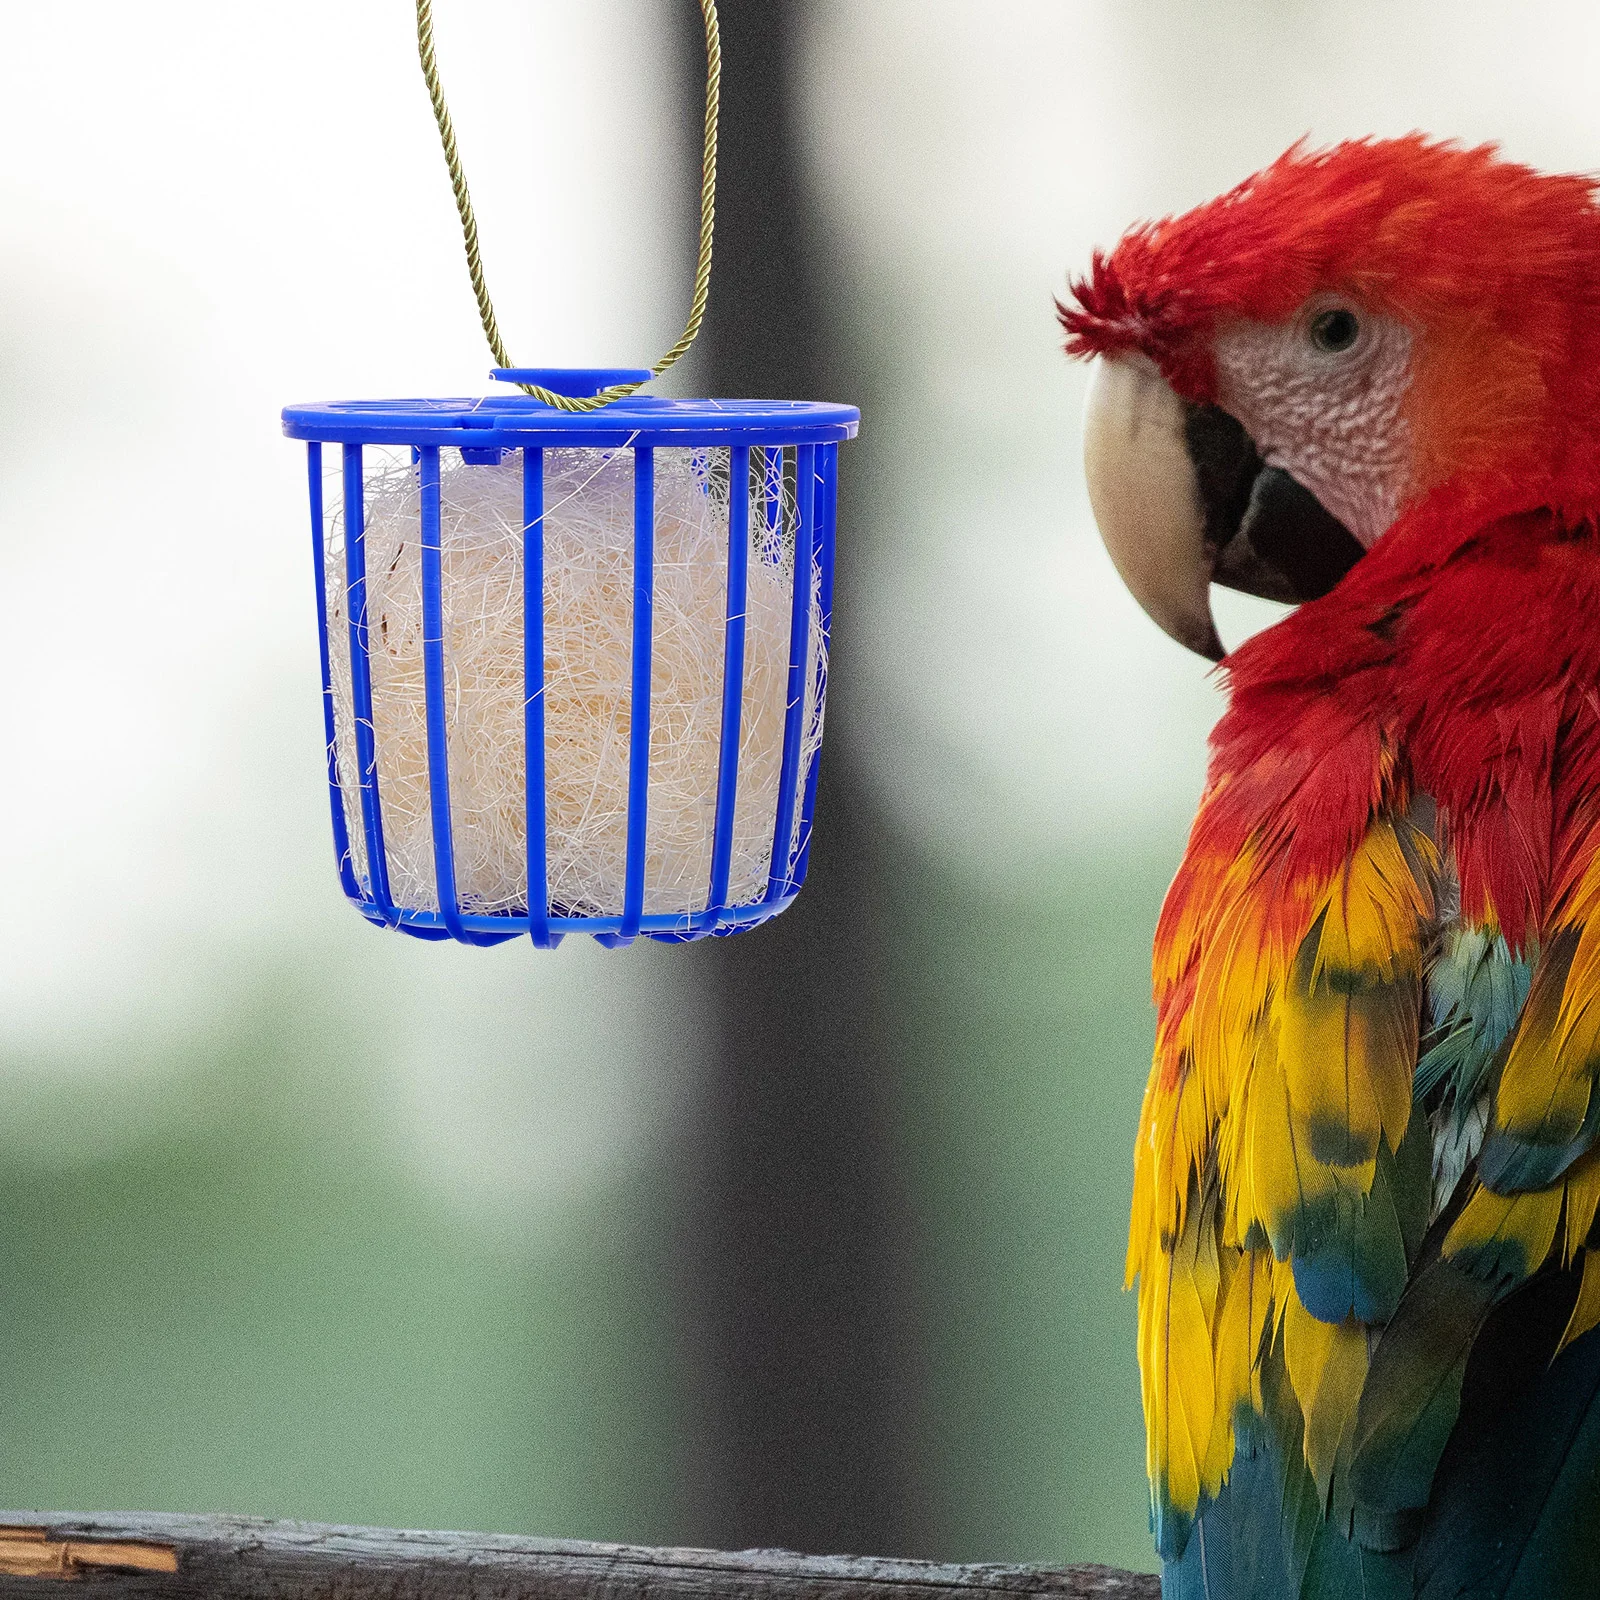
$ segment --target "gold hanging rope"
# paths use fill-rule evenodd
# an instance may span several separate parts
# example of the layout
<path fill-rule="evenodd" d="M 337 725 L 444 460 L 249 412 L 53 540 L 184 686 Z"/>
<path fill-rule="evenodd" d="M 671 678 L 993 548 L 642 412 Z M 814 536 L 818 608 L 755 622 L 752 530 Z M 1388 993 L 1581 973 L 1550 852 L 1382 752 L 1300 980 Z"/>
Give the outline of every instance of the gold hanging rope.
<path fill-rule="evenodd" d="M 484 332 L 497 365 L 505 369 L 514 366 L 501 336 L 482 264 L 477 225 L 453 127 L 440 82 L 433 39 L 431 0 L 416 0 L 418 54 L 437 124 L 461 224 L 468 268 Z M 684 330 L 677 342 L 651 369 L 652 377 L 661 376 L 690 348 L 701 327 L 709 292 L 715 208 L 717 133 L 721 64 L 720 41 L 715 0 L 700 0 L 706 32 L 707 68 L 698 261 L 690 310 Z M 568 397 L 535 385 L 518 385 L 526 393 L 544 404 L 569 412 L 592 412 L 638 391 L 643 382 L 610 385 L 592 397 Z"/>

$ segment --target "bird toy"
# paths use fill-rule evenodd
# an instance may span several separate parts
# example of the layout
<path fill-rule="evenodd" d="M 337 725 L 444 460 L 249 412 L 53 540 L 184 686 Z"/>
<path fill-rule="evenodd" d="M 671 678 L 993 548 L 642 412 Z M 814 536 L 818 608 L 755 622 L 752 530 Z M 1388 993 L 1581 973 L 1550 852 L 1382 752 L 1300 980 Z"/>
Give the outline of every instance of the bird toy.
<path fill-rule="evenodd" d="M 721 54 L 714 0 L 701 0 L 708 53 L 699 260 L 685 332 L 651 370 L 516 368 L 502 340 L 482 264 L 474 211 L 438 73 L 429 0 L 417 0 L 417 46 L 455 197 L 474 294 L 499 381 L 521 392 L 471 398 L 333 402 L 286 407 L 284 433 L 306 443 L 333 833 L 343 889 L 369 921 L 419 937 L 488 945 L 522 935 L 543 948 L 578 930 L 616 947 L 643 936 L 677 942 L 752 928 L 789 906 L 805 880 L 814 812 L 831 628 L 838 444 L 857 434 L 856 408 L 815 402 L 659 399 L 637 392 L 690 348 L 706 312 L 711 272 Z"/>

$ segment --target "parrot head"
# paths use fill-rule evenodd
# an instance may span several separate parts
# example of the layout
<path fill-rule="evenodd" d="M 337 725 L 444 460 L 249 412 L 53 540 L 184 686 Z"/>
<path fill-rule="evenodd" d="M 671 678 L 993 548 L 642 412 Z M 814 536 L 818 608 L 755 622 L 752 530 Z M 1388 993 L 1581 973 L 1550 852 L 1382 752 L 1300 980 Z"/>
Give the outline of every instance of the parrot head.
<path fill-rule="evenodd" d="M 1548 505 L 1566 483 L 1600 472 L 1600 215 L 1589 178 L 1543 175 L 1495 154 L 1412 136 L 1309 150 L 1300 144 L 1236 188 L 1184 215 L 1136 227 L 1071 286 L 1072 303 L 1059 307 L 1069 355 L 1096 358 L 1084 426 L 1090 504 L 1115 565 L 1139 604 L 1177 641 L 1216 661 L 1224 654 L 1210 611 L 1211 582 L 1291 603 L 1323 596 L 1420 501 L 1444 493 Z"/>

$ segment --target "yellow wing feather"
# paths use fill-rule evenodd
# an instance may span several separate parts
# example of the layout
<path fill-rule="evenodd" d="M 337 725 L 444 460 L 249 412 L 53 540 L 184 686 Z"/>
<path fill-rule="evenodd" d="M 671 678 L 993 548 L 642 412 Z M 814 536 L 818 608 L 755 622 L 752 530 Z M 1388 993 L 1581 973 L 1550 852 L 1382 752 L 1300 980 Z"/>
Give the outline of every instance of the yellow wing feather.
<path fill-rule="evenodd" d="M 1292 1293 L 1286 1304 L 1283 1334 L 1285 1365 L 1304 1417 L 1304 1454 L 1321 1496 L 1326 1499 L 1339 1449 L 1353 1426 L 1368 1362 L 1366 1329 L 1352 1318 L 1338 1324 L 1323 1322 L 1305 1311 Z"/>
<path fill-rule="evenodd" d="M 1584 1285 L 1567 1338 L 1575 1338 L 1590 1325 L 1584 1293 L 1600 1293 L 1590 1282 L 1588 1242 L 1600 1208 L 1600 1154 L 1593 1147 L 1598 1133 L 1595 1080 L 1600 1068 L 1600 853 L 1591 837 L 1581 866 L 1558 899 L 1558 914 L 1543 936 L 1525 1002 L 1494 1086 L 1490 1128 L 1480 1155 L 1479 1180 L 1444 1243 L 1444 1255 L 1484 1278 L 1511 1284 L 1538 1270 L 1558 1252 L 1563 1266 L 1584 1258 Z"/>
<path fill-rule="evenodd" d="M 1577 1298 L 1557 1351 L 1557 1355 L 1571 1343 L 1600 1324 L 1600 1252 L 1588 1250 L 1583 1253 L 1582 1274 Z"/>
<path fill-rule="evenodd" d="M 1319 1320 L 1301 1303 L 1291 1266 L 1296 1223 L 1314 1207 L 1369 1193 L 1381 1143 L 1396 1151 L 1410 1120 L 1423 954 L 1437 863 L 1430 843 L 1397 817 L 1378 818 L 1344 867 L 1321 881 L 1288 875 L 1281 856 L 1253 844 L 1231 862 L 1186 861 L 1180 903 L 1157 950 L 1158 1042 L 1136 1153 L 1128 1275 L 1139 1280 L 1141 1361 L 1151 1480 L 1158 1501 L 1190 1517 L 1203 1497 L 1217 1494 L 1233 1463 L 1235 1419 L 1241 1406 L 1261 1414 L 1263 1348 L 1281 1347 L 1292 1393 L 1303 1410 L 1305 1460 L 1324 1489 L 1350 1425 L 1366 1370 L 1366 1334 L 1354 1319 Z"/>
<path fill-rule="evenodd" d="M 1524 1013 L 1495 1091 L 1496 1126 L 1516 1137 L 1554 1145 L 1576 1138 L 1588 1109 L 1592 1082 L 1588 1071 L 1600 1025 L 1600 1012 L 1585 1003 L 1575 1006 L 1568 995 L 1577 976 L 1575 954 L 1583 939 L 1570 931 L 1554 940 L 1535 970 Z"/>
<path fill-rule="evenodd" d="M 1514 1279 L 1524 1277 L 1541 1266 L 1553 1250 L 1562 1214 L 1565 1186 L 1559 1183 L 1551 1188 L 1501 1196 L 1479 1185 L 1446 1235 L 1442 1250 L 1447 1258 L 1458 1259 L 1468 1256 L 1491 1259 L 1504 1263 L 1497 1272 L 1485 1265 L 1485 1274 Z"/>
<path fill-rule="evenodd" d="M 1204 1463 L 1210 1447 L 1215 1399 L 1211 1328 L 1220 1281 L 1214 1238 L 1199 1206 L 1192 1208 L 1183 1234 L 1155 1270 L 1146 1270 L 1140 1279 L 1140 1353 L 1147 1431 L 1148 1468 L 1153 1482 L 1162 1482 L 1171 1501 L 1187 1514 L 1198 1504 Z"/>

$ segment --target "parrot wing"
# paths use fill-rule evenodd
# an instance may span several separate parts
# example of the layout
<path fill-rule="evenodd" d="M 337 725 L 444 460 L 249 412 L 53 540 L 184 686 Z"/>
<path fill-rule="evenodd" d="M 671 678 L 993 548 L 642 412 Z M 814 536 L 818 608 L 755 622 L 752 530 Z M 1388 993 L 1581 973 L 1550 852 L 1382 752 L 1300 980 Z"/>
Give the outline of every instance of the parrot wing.
<path fill-rule="evenodd" d="M 1226 860 L 1217 852 L 1219 791 L 1202 807 L 1188 857 L 1168 897 L 1157 945 L 1158 1043 L 1138 1144 L 1129 1273 L 1140 1285 L 1141 1357 L 1157 1543 L 1169 1561 L 1184 1552 L 1198 1506 L 1217 1497 L 1235 1462 L 1241 1434 L 1257 1442 L 1256 1418 L 1289 1430 L 1308 1485 L 1284 1479 L 1278 1493 L 1320 1510 L 1348 1444 L 1368 1366 L 1368 1327 L 1388 1320 L 1399 1304 L 1427 1226 L 1432 1164 L 1426 1122 L 1412 1110 L 1424 973 L 1438 863 L 1431 841 L 1393 803 L 1380 810 L 1345 861 L 1318 877 L 1293 873 L 1282 845 L 1254 836 Z"/>
<path fill-rule="evenodd" d="M 1600 1544 L 1574 1535 L 1595 1522 L 1600 1451 L 1600 1339 L 1574 1343 L 1600 1323 L 1600 1253 L 1594 1227 L 1600 1203 L 1600 1113 L 1594 1080 L 1600 1065 L 1600 856 L 1587 839 L 1564 883 L 1536 959 L 1516 970 L 1502 944 L 1498 963 L 1511 970 L 1503 1001 L 1525 988 L 1527 996 L 1510 1027 L 1493 1023 L 1480 1035 L 1479 1052 L 1494 1047 L 1480 1067 L 1468 1056 L 1457 1071 L 1481 1076 L 1488 1131 L 1455 1205 L 1434 1228 L 1431 1255 L 1379 1339 L 1360 1404 L 1351 1474 L 1358 1537 L 1384 1525 L 1422 1536 L 1417 1552 L 1417 1592 L 1428 1597 L 1465 1593 L 1505 1599 L 1588 1592 Z"/>

